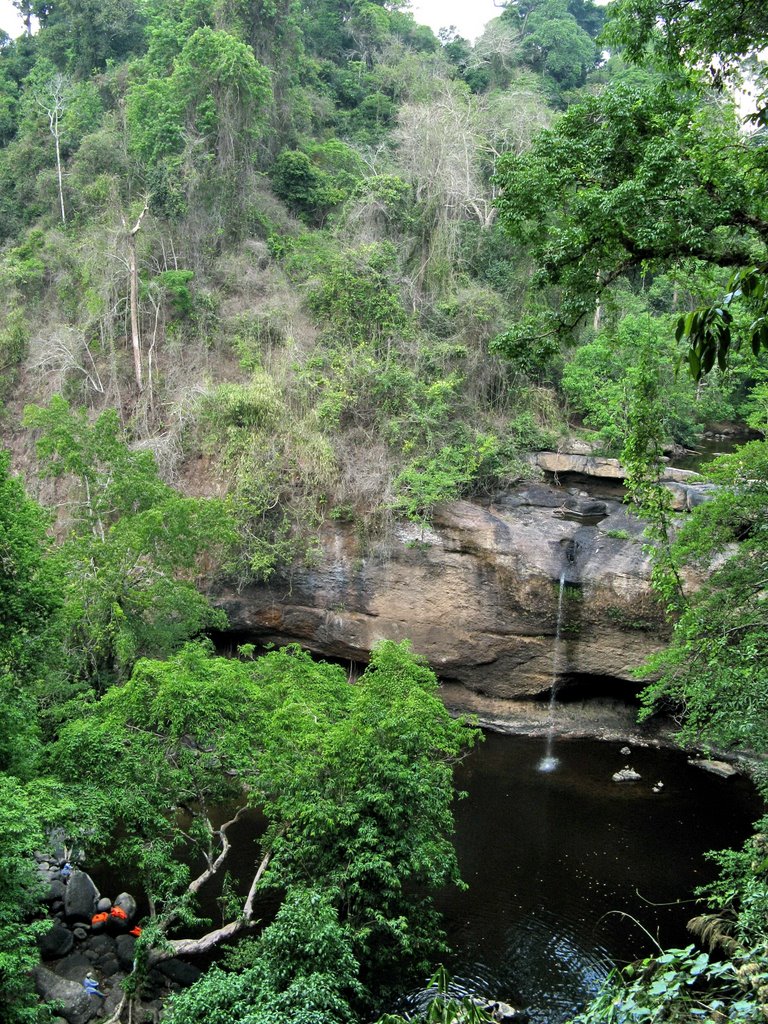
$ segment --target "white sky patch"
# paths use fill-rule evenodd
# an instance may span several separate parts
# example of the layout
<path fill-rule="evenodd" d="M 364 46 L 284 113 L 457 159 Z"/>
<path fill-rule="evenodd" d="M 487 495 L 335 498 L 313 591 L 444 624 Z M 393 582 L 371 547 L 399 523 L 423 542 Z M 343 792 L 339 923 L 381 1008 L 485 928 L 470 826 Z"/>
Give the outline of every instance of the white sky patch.
<path fill-rule="evenodd" d="M 6 32 L 13 38 L 21 34 L 23 30 L 23 23 L 18 13 L 11 3 L 11 0 L 0 0 L 0 28 Z"/>
<path fill-rule="evenodd" d="M 486 23 L 502 14 L 502 7 L 491 0 L 413 0 L 410 9 L 417 23 L 429 25 L 436 34 L 441 27 L 455 26 L 459 34 L 473 42 L 483 31 Z"/>

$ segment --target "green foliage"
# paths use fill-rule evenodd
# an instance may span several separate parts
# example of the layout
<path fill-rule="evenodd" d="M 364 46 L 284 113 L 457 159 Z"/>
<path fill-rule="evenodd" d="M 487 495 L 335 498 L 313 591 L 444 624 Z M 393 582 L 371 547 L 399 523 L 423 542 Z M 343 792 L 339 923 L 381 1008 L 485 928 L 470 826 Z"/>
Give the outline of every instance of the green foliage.
<path fill-rule="evenodd" d="M 736 965 L 729 961 L 719 961 L 690 945 L 682 949 L 668 949 L 635 965 L 614 972 L 597 998 L 583 1012 L 573 1019 L 572 1024 L 655 1024 L 660 1021 L 683 1022 L 700 1019 L 732 1021 L 736 1024 L 745 1024 L 762 1020 L 757 1000 L 748 997 L 739 981 Z"/>
<path fill-rule="evenodd" d="M 373 344 L 379 352 L 396 338 L 409 331 L 410 320 L 393 280 L 396 264 L 396 251 L 390 243 L 379 243 L 340 253 L 326 269 L 317 286 L 310 295 L 309 302 L 311 310 L 323 320 L 329 333 L 338 335 L 351 344 L 366 342 Z"/>
<path fill-rule="evenodd" d="M 21 676 L 32 671 L 42 652 L 41 635 L 50 616 L 59 603 L 56 576 L 46 555 L 49 548 L 47 533 L 50 518 L 42 508 L 26 496 L 22 482 L 10 474 L 8 453 L 0 449 L 0 677 L 12 669 Z"/>
<path fill-rule="evenodd" d="M 637 509 L 645 522 L 644 536 L 651 542 L 646 548 L 653 561 L 652 584 L 666 611 L 672 614 L 683 603 L 683 585 L 680 577 L 678 558 L 672 547 L 673 517 L 671 492 L 660 483 L 664 467 L 663 456 L 665 439 L 664 424 L 664 400 L 665 384 L 652 343 L 646 341 L 640 350 L 628 410 L 628 430 L 620 458 L 625 470 L 626 500 Z"/>
<path fill-rule="evenodd" d="M 314 144 L 308 147 L 308 152 L 285 150 L 277 157 L 270 171 L 274 190 L 279 197 L 284 200 L 290 209 L 310 222 L 318 225 L 322 224 L 329 211 L 340 204 L 354 189 L 363 172 L 362 162 L 357 154 L 342 142 L 334 140 L 321 144 Z"/>
<path fill-rule="evenodd" d="M 24 240 L 17 246 L 10 248 L 6 254 L 3 263 L 3 275 L 11 286 L 21 291 L 28 297 L 37 293 L 42 285 L 46 271 L 46 266 L 43 256 L 45 241 L 44 233 L 37 229 L 30 232 Z"/>
<path fill-rule="evenodd" d="M 67 70 L 81 77 L 87 76 L 95 69 L 103 69 L 110 60 L 120 60 L 141 49 L 143 42 L 143 21 L 140 5 L 132 0 L 57 0 L 56 3 L 35 5 L 35 12 L 43 26 L 38 44 L 41 52 L 52 60 L 62 70 Z"/>
<path fill-rule="evenodd" d="M 742 340 L 742 333 L 738 331 L 739 323 L 734 324 L 733 303 L 743 306 L 749 314 L 751 322 L 744 334 L 756 358 L 763 349 L 768 349 L 768 262 L 739 270 L 730 279 L 727 293 L 717 305 L 705 306 L 690 312 L 678 320 L 676 337 L 689 343 L 688 360 L 691 376 L 697 381 L 710 372 L 717 361 L 720 370 L 725 370 L 731 352 L 739 350 Z"/>
<path fill-rule="evenodd" d="M 182 213 L 192 194 L 209 203 L 221 198 L 222 186 L 232 188 L 233 198 L 226 208 L 230 222 L 237 220 L 232 204 L 238 202 L 242 192 L 242 178 L 264 126 L 265 111 L 271 97 L 270 72 L 257 61 L 251 48 L 231 34 L 205 25 L 194 30 L 174 58 L 172 69 L 155 70 L 148 60 L 145 77 L 131 86 L 126 97 L 126 117 L 132 149 L 145 165 L 157 210 L 175 217 Z"/>
<path fill-rule="evenodd" d="M 207 626 L 222 626 L 223 614 L 214 610 L 194 585 L 203 572 L 206 559 L 223 560 L 236 537 L 229 510 L 222 501 L 184 498 L 160 480 L 151 452 L 131 450 L 125 442 L 116 412 L 108 409 L 91 423 L 83 410 L 72 411 L 65 400 L 56 396 L 47 408 L 31 406 L 25 411 L 25 424 L 39 432 L 37 444 L 42 476 L 67 477 L 74 482 L 70 536 L 57 552 L 56 562 L 62 578 L 62 606 L 56 624 L 64 651 L 68 677 L 100 686 L 127 675 L 138 656 L 166 654 Z"/>
<path fill-rule="evenodd" d="M 152 279 L 152 284 L 168 302 L 172 315 L 181 318 L 190 317 L 194 311 L 194 295 L 189 285 L 194 277 L 194 272 L 189 270 L 165 270 Z"/>
<path fill-rule="evenodd" d="M 245 974 L 262 986 L 267 1006 L 287 1008 L 288 992 L 299 993 L 306 981 L 305 1006 L 322 999 L 346 1021 L 345 998 L 358 991 L 356 961 L 364 965 L 364 983 L 380 985 L 397 964 L 419 969 L 435 945 L 435 923 L 425 894 L 459 877 L 451 843 L 452 766 L 476 735 L 450 717 L 438 697 L 435 675 L 403 645 L 385 642 L 374 651 L 369 668 L 353 686 L 340 667 L 315 662 L 295 647 L 273 652 L 250 662 L 211 657 L 206 645 L 189 645 L 167 662 L 140 660 L 129 682 L 113 688 L 62 728 L 49 760 L 60 778 L 76 773 L 79 793 L 88 804 L 89 844 L 103 846 L 112 861 L 139 870 L 164 922 L 192 921 L 188 872 L 178 858 L 182 847 L 194 842 L 212 862 L 222 850 L 223 836 L 211 830 L 206 807 L 242 793 L 243 780 L 248 780 L 247 800 L 263 808 L 270 825 L 262 846 L 272 859 L 260 885 L 289 894 L 284 913 L 261 938 Z M 179 1003 L 192 1015 L 214 1000 L 237 998 L 239 981 L 222 987 L 217 974 Z M 193 819 L 185 828 L 169 810 L 185 806 Z"/>
<path fill-rule="evenodd" d="M 334 902 L 338 894 L 326 889 L 296 887 L 290 889 L 275 919 L 255 942 L 244 942 L 230 954 L 227 971 L 215 967 L 190 989 L 171 1001 L 168 1016 L 169 1024 L 205 1024 L 214 1017 L 223 1024 L 271 1024 L 276 1020 L 290 1024 L 352 1024 L 357 1019 L 350 1008 L 350 998 L 359 994 L 359 965 L 353 955 L 350 929 L 340 924 Z"/>
<path fill-rule="evenodd" d="M 720 74 L 741 75 L 745 58 L 756 55 L 763 47 L 768 36 L 768 18 L 760 4 L 743 8 L 734 3 L 709 0 L 693 5 L 683 0 L 677 0 L 661 5 L 655 0 L 621 0 L 610 9 L 605 39 L 609 45 L 620 46 L 632 60 L 654 60 L 666 67 L 684 64 L 688 66 L 708 66 L 711 61 Z"/>
<path fill-rule="evenodd" d="M 229 505 L 239 536 L 238 552 L 227 568 L 243 581 L 268 579 L 277 568 L 288 565 L 312 544 L 313 532 L 319 524 L 327 490 L 336 472 L 334 453 L 312 417 L 303 418 L 293 415 L 274 379 L 262 369 L 254 367 L 249 380 L 243 384 L 223 384 L 207 395 L 201 406 L 199 424 L 204 449 L 216 453 L 229 483 Z"/>
<path fill-rule="evenodd" d="M 760 433 L 765 437 L 768 437 L 768 382 L 764 377 L 754 384 L 740 410 L 744 414 L 747 425 Z"/>
<path fill-rule="evenodd" d="M 536 312 L 521 333 L 534 341 L 557 331 L 571 331 L 594 311 L 596 301 L 615 281 L 639 269 L 666 270 L 694 257 L 711 265 L 733 266 L 750 259 L 750 253 L 760 249 L 761 225 L 755 181 L 759 160 L 740 132 L 731 107 L 702 102 L 701 94 L 689 87 L 645 79 L 641 84 L 618 81 L 599 95 L 570 108 L 553 129 L 541 132 L 528 153 L 501 157 L 495 179 L 503 191 L 497 203 L 501 221 L 513 237 L 530 243 L 538 269 L 534 282 L 540 289 L 554 287 L 559 309 Z"/>
<path fill-rule="evenodd" d="M 482 1024 L 495 1020 L 494 1016 L 470 996 L 456 997 L 451 994 L 451 978 L 441 965 L 430 980 L 428 990 L 430 994 L 426 1008 L 415 1015 L 409 1014 L 407 1018 L 398 1015 L 386 1014 L 378 1020 L 376 1024 L 405 1024 L 408 1020 L 420 1024 Z"/>
<path fill-rule="evenodd" d="M 6 1024 L 42 1024 L 50 1019 L 49 1007 L 40 1004 L 30 973 L 40 959 L 35 938 L 49 926 L 47 922 L 30 923 L 34 914 L 39 913 L 42 890 L 32 853 L 44 845 L 44 825 L 49 819 L 52 801 L 44 784 L 22 784 L 16 779 L 0 772 L 0 1010 Z"/>
<path fill-rule="evenodd" d="M 437 697 L 437 679 L 424 663 L 410 654 L 409 645 L 384 642 L 377 646 L 358 685 L 349 688 L 346 714 L 324 737 L 321 748 L 315 747 L 310 723 L 295 722 L 295 710 L 283 706 L 273 720 L 275 727 L 294 732 L 291 758 L 286 762 L 267 749 L 264 784 L 269 784 L 273 800 L 265 807 L 276 854 L 266 878 L 273 885 L 313 884 L 319 878 L 339 891 L 345 919 L 354 930 L 356 955 L 365 966 L 368 982 L 375 978 L 380 988 L 394 963 L 416 972 L 424 967 L 425 959 L 434 952 L 435 919 L 425 895 L 440 885 L 459 881 L 456 860 L 449 838 L 451 832 L 452 766 L 467 744 L 477 737 L 452 720 Z M 261 659 L 256 665 L 257 672 L 272 670 L 273 665 Z M 280 834 L 284 820 L 292 821 L 290 833 Z"/>
<path fill-rule="evenodd" d="M 436 504 L 456 499 L 471 480 L 475 466 L 474 453 L 468 448 L 444 447 L 434 457 L 413 462 L 400 473 L 395 482 L 397 494 L 393 506 L 414 522 L 425 523 L 431 520 Z"/>
<path fill-rule="evenodd" d="M 23 313 L 19 308 L 12 308 L 6 318 L 4 327 L 0 331 L 0 400 L 7 395 L 17 376 L 19 367 L 23 362 L 27 354 L 29 341 L 29 329 Z"/>
<path fill-rule="evenodd" d="M 713 385 L 703 396 L 688 376 L 677 373 L 679 359 L 670 328 L 670 318 L 641 315 L 625 315 L 614 328 L 603 331 L 593 340 L 579 347 L 563 370 L 562 389 L 576 411 L 584 416 L 585 425 L 595 430 L 608 453 L 617 454 L 626 441 L 633 398 L 637 390 L 637 379 L 651 364 L 658 377 L 665 380 L 665 386 L 659 390 L 657 411 L 661 418 L 659 425 L 662 442 L 690 443 L 709 419 L 726 418 L 735 411 L 727 401 L 730 381 L 713 381 Z"/>
<path fill-rule="evenodd" d="M 314 165 L 307 154 L 297 151 L 284 151 L 276 160 L 272 169 L 273 186 L 277 195 L 284 200 L 295 213 L 301 214 L 320 225 L 329 210 L 340 203 L 344 197 L 344 192 L 334 185 L 332 177 L 324 171 Z"/>
<path fill-rule="evenodd" d="M 535 70 L 542 71 L 553 78 L 561 89 L 571 89 L 584 83 L 588 70 L 596 65 L 598 54 L 594 41 L 570 12 L 566 0 L 545 0 L 533 7 L 526 19 L 521 53 Z"/>
<path fill-rule="evenodd" d="M 765 727 L 768 684 L 765 670 L 768 634 L 765 609 L 766 497 L 768 493 L 768 467 L 765 442 L 759 441 L 743 446 L 736 454 L 715 460 L 707 474 L 721 486 L 709 502 L 693 511 L 676 538 L 671 554 L 676 563 L 692 562 L 710 570 L 705 583 L 690 598 L 675 626 L 671 646 L 648 663 L 648 669 L 660 675 L 645 691 L 644 701 L 648 710 L 659 704 L 679 709 L 682 739 L 726 748 L 731 747 L 761 751 L 768 749 L 768 732 Z M 711 566 L 716 555 L 722 559 L 720 566 Z"/>

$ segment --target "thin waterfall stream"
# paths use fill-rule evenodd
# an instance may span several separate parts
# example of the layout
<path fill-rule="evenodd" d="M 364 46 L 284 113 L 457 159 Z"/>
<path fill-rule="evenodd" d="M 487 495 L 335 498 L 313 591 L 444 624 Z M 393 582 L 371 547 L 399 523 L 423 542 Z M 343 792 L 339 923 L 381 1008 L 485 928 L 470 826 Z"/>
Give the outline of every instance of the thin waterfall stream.
<path fill-rule="evenodd" d="M 555 717 L 556 711 L 562 624 L 565 584 L 565 569 L 560 573 L 555 636 L 552 665 L 552 681 L 549 705 L 549 722 L 544 756 L 537 765 L 538 770 L 542 772 L 551 772 L 558 766 L 558 759 L 554 754 Z"/>

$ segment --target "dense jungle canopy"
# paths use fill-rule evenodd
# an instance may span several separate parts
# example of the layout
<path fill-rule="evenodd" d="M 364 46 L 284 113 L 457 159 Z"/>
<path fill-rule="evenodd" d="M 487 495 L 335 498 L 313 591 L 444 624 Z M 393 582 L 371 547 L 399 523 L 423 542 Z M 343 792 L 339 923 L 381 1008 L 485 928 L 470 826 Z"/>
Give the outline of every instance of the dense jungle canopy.
<path fill-rule="evenodd" d="M 406 979 L 438 964 L 443 940 L 429 894 L 459 877 L 451 842 L 452 767 L 475 741 L 474 730 L 444 712 L 433 671 L 405 644 L 382 643 L 358 679 L 295 649 L 217 658 L 206 635 L 227 623 L 207 595 L 221 579 L 240 587 L 318 558 L 318 530 L 328 519 L 353 524 L 364 547 L 385 543 L 398 518 L 426 526 L 438 504 L 460 497 L 484 499 L 532 475 L 527 453 L 574 434 L 627 464 L 630 497 L 647 519 L 658 594 L 672 621 L 672 644 L 651 666 L 644 713 L 675 713 L 683 740 L 763 756 L 768 752 L 768 460 L 768 151 L 767 14 L 760 0 L 509 0 L 474 43 L 448 27 L 436 36 L 396 0 L 14 0 L 27 28 L 16 40 L 0 34 L 0 415 L 0 1016 L 10 1024 L 41 1024 L 52 1016 L 32 988 L 40 901 L 32 856 L 53 832 L 138 874 L 151 903 L 126 1000 L 140 1013 L 143 972 L 187 942 L 241 941 L 165 1012 L 170 1024 L 334 1024 L 373 1020 Z M 582 1022 L 762 1020 L 768 1011 L 766 822 L 745 850 L 725 852 L 706 933 L 722 941 L 719 961 L 692 949 L 661 954 L 636 975 L 615 976 Z M 225 863 L 228 827 L 211 824 L 210 806 L 229 800 L 260 808 L 268 821 L 251 893 L 198 941 L 183 936 L 198 923 L 190 848 L 213 874 Z M 660 455 L 725 422 L 751 428 L 753 441 L 713 465 L 716 496 L 678 524 L 657 484 Z M 258 889 L 280 897 L 274 921 L 257 928 L 252 899 Z M 679 585 L 684 565 L 700 566 L 707 582 L 693 594 Z M 440 1011 L 484 1019 L 478 1008 L 441 1006 Z"/>

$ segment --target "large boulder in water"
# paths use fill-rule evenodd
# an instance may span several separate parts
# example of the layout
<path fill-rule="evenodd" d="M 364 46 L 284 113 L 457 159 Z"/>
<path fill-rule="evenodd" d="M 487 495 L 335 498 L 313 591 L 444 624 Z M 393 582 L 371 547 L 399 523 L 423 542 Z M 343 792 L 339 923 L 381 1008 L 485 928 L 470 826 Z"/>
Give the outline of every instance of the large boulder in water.
<path fill-rule="evenodd" d="M 37 966 L 33 973 L 36 990 L 44 1002 L 56 1002 L 59 1007 L 58 1013 L 70 1024 L 84 1024 L 96 1016 L 99 1008 L 80 983 L 61 978 L 45 967 Z"/>
<path fill-rule="evenodd" d="M 79 870 L 74 870 L 71 875 L 66 887 L 65 900 L 65 913 L 68 920 L 73 921 L 81 921 L 90 923 L 100 896 L 99 892 L 89 875 Z"/>

